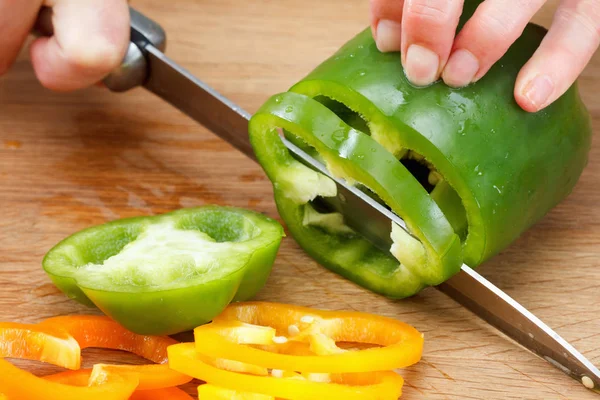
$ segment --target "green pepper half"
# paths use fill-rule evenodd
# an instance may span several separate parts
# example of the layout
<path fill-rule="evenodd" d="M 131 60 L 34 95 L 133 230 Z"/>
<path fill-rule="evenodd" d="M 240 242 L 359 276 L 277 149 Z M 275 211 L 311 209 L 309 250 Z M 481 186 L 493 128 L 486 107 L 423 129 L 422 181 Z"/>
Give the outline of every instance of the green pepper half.
<path fill-rule="evenodd" d="M 425 88 L 414 87 L 405 78 L 397 53 L 379 53 L 368 29 L 359 34 L 287 92 L 270 98 L 250 121 L 250 138 L 260 163 L 273 183 L 278 210 L 296 240 L 312 256 L 325 266 L 374 291 L 393 297 L 406 297 L 427 286 L 442 282 L 459 270 L 462 263 L 476 267 L 506 247 L 571 192 L 587 162 L 591 139 L 590 119 L 574 85 L 552 105 L 537 113 L 526 113 L 514 101 L 513 90 L 517 74 L 539 45 L 546 32 L 543 28 L 530 24 L 503 58 L 478 82 L 462 89 L 453 89 L 439 82 Z M 282 128 L 288 138 L 325 163 L 331 173 L 373 193 L 407 222 L 412 237 L 392 227 L 393 257 L 380 251 L 345 225 L 342 216 L 319 208 L 319 197 L 335 196 L 336 186 L 325 177 L 309 169 L 291 157 L 280 140 L 275 128 Z"/>
<path fill-rule="evenodd" d="M 217 315 L 232 301 L 244 301 L 254 296 L 264 285 L 269 275 L 283 235 L 283 229 L 279 223 L 261 214 L 238 208 L 215 206 L 184 209 L 156 216 L 121 219 L 80 231 L 60 242 L 47 253 L 43 261 L 43 267 L 55 284 L 68 296 L 86 305 L 95 306 L 133 332 L 144 334 L 164 335 L 185 331 L 207 322 Z"/>

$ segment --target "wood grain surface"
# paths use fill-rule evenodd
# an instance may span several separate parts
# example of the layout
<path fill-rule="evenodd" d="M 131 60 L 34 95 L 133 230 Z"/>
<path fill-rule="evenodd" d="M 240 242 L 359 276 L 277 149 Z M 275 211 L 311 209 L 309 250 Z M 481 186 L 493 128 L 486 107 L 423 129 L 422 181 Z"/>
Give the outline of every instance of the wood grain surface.
<path fill-rule="evenodd" d="M 270 184 L 258 166 L 175 109 L 140 88 L 121 95 L 97 88 L 66 94 L 52 93 L 38 85 L 24 51 L 10 72 L 0 80 L 0 320 L 31 322 L 61 314 L 97 312 L 67 300 L 50 282 L 41 269 L 41 258 L 50 247 L 74 231 L 117 218 L 160 213 L 178 208 L 213 203 L 251 208 L 277 217 Z M 435 289 L 429 289 L 410 299 L 394 302 L 369 293 L 315 264 L 289 237 L 285 239 L 271 277 L 258 298 L 330 309 L 360 310 L 395 317 L 414 325 L 426 335 L 423 362 L 404 371 L 406 399 L 598 399 L 593 393 L 512 342 Z M 251 113 L 269 96 L 288 88 L 369 23 L 367 0 L 180 0 L 172 3 L 159 0 L 134 0 L 132 5 L 161 23 L 169 34 L 167 54 Z M 590 163 L 572 195 L 507 250 L 480 268 L 480 272 L 539 316 L 598 365 L 600 361 L 600 267 L 600 146 L 594 141 Z M 600 58 L 596 56 L 581 78 L 581 92 L 591 112 L 595 129 L 600 128 Z M 123 353 L 90 350 L 84 352 L 86 366 L 102 360 L 128 362 L 140 361 Z M 40 363 L 17 362 L 41 375 L 57 369 Z M 556 0 L 551 2 L 535 19 L 548 27 Z M 194 394 L 194 384 L 185 387 Z"/>

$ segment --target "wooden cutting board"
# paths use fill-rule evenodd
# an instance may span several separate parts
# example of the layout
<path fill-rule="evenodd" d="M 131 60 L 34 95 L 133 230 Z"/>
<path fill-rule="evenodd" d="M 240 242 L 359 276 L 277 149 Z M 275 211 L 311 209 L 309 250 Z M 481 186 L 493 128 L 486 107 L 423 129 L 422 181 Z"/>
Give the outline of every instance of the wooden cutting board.
<path fill-rule="evenodd" d="M 120 95 L 96 88 L 69 94 L 55 94 L 38 85 L 25 55 L 21 56 L 9 74 L 0 81 L 0 320 L 32 322 L 60 314 L 97 312 L 67 300 L 50 282 L 41 269 L 41 258 L 52 245 L 75 231 L 116 218 L 161 213 L 178 208 L 211 203 L 251 208 L 277 217 L 270 184 L 258 166 L 176 110 L 140 88 Z M 522 349 L 437 290 L 431 288 L 408 300 L 390 301 L 361 289 L 317 265 L 300 250 L 291 237 L 285 239 L 269 282 L 258 298 L 330 309 L 360 310 L 398 318 L 416 326 L 426 337 L 423 361 L 405 371 L 405 399 L 594 399 L 598 398 L 551 366 Z M 167 54 L 252 113 L 268 96 L 288 88 L 368 24 L 368 3 L 360 0 L 248 0 L 181 0 L 169 3 L 159 0 L 136 0 L 131 4 L 161 23 L 169 34 Z M 595 363 L 600 365 L 600 284 L 600 148 L 595 142 L 588 167 L 572 195 L 507 250 L 479 269 L 484 275 L 547 322 Z M 581 78 L 581 90 L 597 128 L 600 106 L 600 58 L 596 56 Z M 86 366 L 99 361 L 140 362 L 135 358 L 121 353 L 91 350 L 84 352 Z M 58 369 L 40 363 L 21 362 L 17 363 L 43 375 Z M 545 8 L 536 20 L 548 26 L 553 9 Z M 188 385 L 189 393 L 195 393 L 195 385 Z"/>

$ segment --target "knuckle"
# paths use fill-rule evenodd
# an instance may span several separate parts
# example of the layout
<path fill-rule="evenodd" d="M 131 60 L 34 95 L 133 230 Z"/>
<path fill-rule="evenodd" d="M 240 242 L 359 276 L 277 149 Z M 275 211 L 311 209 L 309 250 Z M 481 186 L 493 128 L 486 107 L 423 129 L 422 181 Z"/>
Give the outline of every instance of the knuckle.
<path fill-rule="evenodd" d="M 371 11 L 372 15 L 378 18 L 396 20 L 400 20 L 402 16 L 403 12 L 403 4 L 401 1 L 393 0 L 371 0 Z"/>
<path fill-rule="evenodd" d="M 511 7 L 514 7 L 520 9 L 525 9 L 527 10 L 536 8 L 537 6 L 540 2 L 540 0 L 513 0 Z"/>
<path fill-rule="evenodd" d="M 456 8 L 456 1 L 450 0 L 413 0 L 407 2 L 406 17 L 411 19 L 417 23 L 424 23 L 438 25 L 445 25 L 453 20 L 454 8 Z"/>
<path fill-rule="evenodd" d="M 514 40 L 519 36 L 520 32 L 515 19 L 505 15 L 497 13 L 483 12 L 477 20 L 478 22 L 479 30 L 486 33 L 486 36 L 492 36 L 501 40 Z"/>
<path fill-rule="evenodd" d="M 566 25 L 575 23 L 580 25 L 595 37 L 600 37 L 600 2 L 593 0 L 584 0 L 579 2 L 573 7 L 562 7 L 557 10 L 555 15 L 555 19 Z"/>
<path fill-rule="evenodd" d="M 63 47 L 63 55 L 68 65 L 77 70 L 87 70 L 103 72 L 108 72 L 119 64 L 121 59 L 120 48 L 116 45 L 104 40 L 100 41 L 98 40 L 93 43 L 84 43 L 81 41 L 72 42 Z"/>
<path fill-rule="evenodd" d="M 595 22 L 595 25 L 598 25 L 598 21 L 600 21 L 600 3 L 596 0 L 581 0 L 577 5 L 578 14 L 588 17 L 591 21 Z"/>

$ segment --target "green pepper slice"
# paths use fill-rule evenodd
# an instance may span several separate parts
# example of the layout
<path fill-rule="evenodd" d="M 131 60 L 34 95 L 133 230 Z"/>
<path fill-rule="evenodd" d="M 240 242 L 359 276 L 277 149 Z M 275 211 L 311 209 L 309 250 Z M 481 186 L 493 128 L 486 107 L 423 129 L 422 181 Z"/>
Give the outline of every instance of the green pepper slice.
<path fill-rule="evenodd" d="M 464 88 L 454 89 L 439 82 L 424 88 L 416 88 L 407 81 L 397 53 L 379 53 L 368 28 L 359 34 L 287 92 L 270 98 L 250 122 L 250 137 L 260 162 L 273 184 L 279 212 L 297 241 L 308 253 L 325 266 L 372 290 L 393 297 L 404 297 L 417 292 L 423 287 L 445 280 L 464 263 L 476 267 L 505 248 L 567 196 L 573 189 L 587 163 L 591 140 L 590 118 L 575 85 L 549 107 L 537 113 L 526 113 L 514 102 L 513 91 L 517 73 L 538 47 L 546 32 L 540 26 L 528 25 L 521 36 L 481 80 Z M 408 250 L 401 253 L 402 264 L 410 264 L 411 276 L 399 275 L 398 261 L 380 252 L 345 226 L 341 215 L 320 213 L 314 198 L 335 195 L 335 187 L 322 175 L 306 170 L 289 155 L 273 130 L 275 126 L 283 128 L 291 140 L 302 145 L 310 154 L 323 160 L 334 175 L 354 179 L 373 191 L 408 223 L 409 228 L 426 250 L 426 263 L 415 246 L 412 261 Z M 372 171 L 363 163 L 371 156 L 372 141 L 379 145 L 375 153 L 380 160 L 385 159 L 381 149 L 396 162 Z M 457 256 L 439 243 L 455 243 L 456 237 L 460 239 L 463 254 Z M 466 21 L 479 2 L 468 0 L 460 24 Z M 412 181 L 405 176 L 394 176 L 401 163 L 415 176 Z M 392 181 L 409 192 L 400 197 L 392 195 Z M 339 141 L 343 148 L 318 145 L 315 141 Z M 418 170 L 411 163 L 426 169 L 426 179 L 419 178 Z M 348 124 L 358 133 L 348 134 Z M 446 231 L 449 224 L 456 236 Z M 290 93 L 303 96 L 291 98 Z"/>
<path fill-rule="evenodd" d="M 461 253 L 460 239 L 440 208 L 408 170 L 388 151 L 366 134 L 352 128 L 322 104 L 306 96 L 294 93 L 284 93 L 268 100 L 251 120 L 249 127 L 252 143 L 259 161 L 273 182 L 278 209 L 296 240 L 315 258 L 337 272 L 375 291 L 391 297 L 403 297 L 411 295 L 425 286 L 439 284 L 457 272 L 460 267 Z M 376 248 L 343 224 L 343 217 L 338 213 L 319 213 L 311 202 L 320 196 L 334 196 L 336 188 L 334 182 L 305 166 L 291 156 L 279 138 L 277 128 L 282 128 L 298 143 L 314 148 L 319 156 L 324 159 L 334 174 L 350 181 L 356 181 L 372 190 L 395 212 L 403 217 L 414 238 L 395 225 L 392 231 L 394 258 Z"/>
<path fill-rule="evenodd" d="M 69 297 L 89 306 L 95 306 L 133 332 L 143 334 L 164 335 L 185 331 L 207 322 L 217 315 L 232 301 L 242 301 L 250 299 L 264 286 L 272 268 L 283 235 L 283 229 L 279 223 L 259 213 L 243 209 L 219 206 L 205 206 L 196 208 L 183 209 L 162 215 L 121 219 L 80 231 L 65 239 L 52 248 L 43 259 L 43 267 L 56 286 Z"/>

